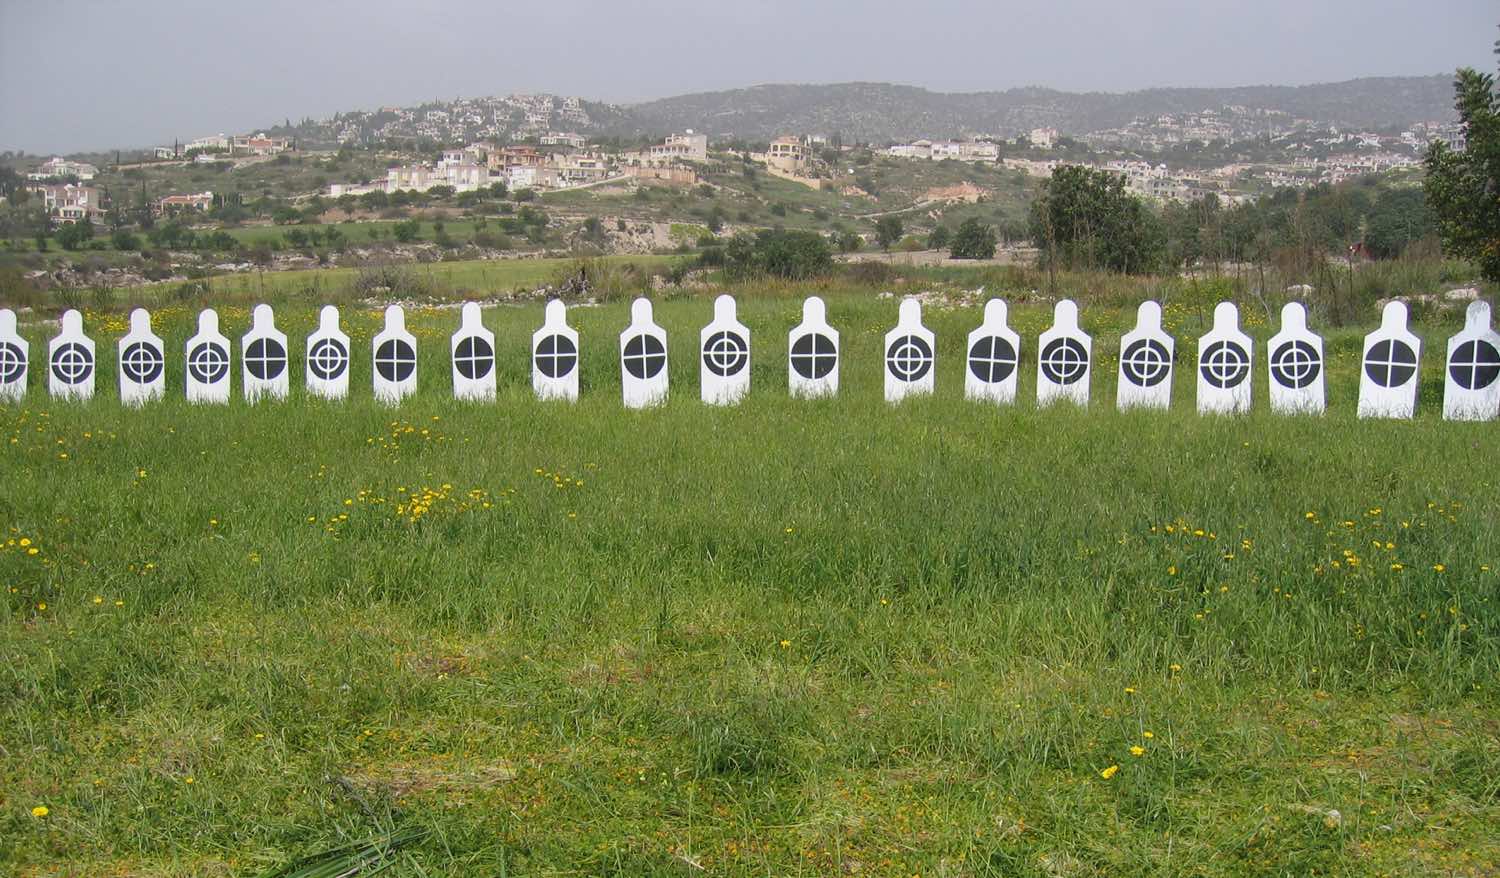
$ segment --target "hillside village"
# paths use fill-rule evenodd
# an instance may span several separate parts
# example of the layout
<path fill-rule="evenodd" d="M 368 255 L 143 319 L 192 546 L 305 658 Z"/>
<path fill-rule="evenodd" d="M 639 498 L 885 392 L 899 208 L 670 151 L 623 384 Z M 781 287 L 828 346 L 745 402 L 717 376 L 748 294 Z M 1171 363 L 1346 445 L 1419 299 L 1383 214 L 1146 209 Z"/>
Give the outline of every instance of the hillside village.
<path fill-rule="evenodd" d="M 816 189 L 831 187 L 857 195 L 857 185 L 841 158 L 861 146 L 892 158 L 915 161 L 983 163 L 1043 180 L 1060 164 L 1080 164 L 1120 174 L 1133 194 L 1159 202 L 1195 200 L 1211 193 L 1229 203 L 1245 203 L 1277 188 L 1309 186 L 1415 167 L 1429 142 L 1437 140 L 1462 148 L 1459 126 L 1444 119 L 1413 122 L 1400 130 L 1356 130 L 1278 110 L 1234 105 L 1199 111 L 1140 116 L 1121 126 L 1079 132 L 1044 125 L 1009 137 L 975 134 L 953 139 L 940 132 L 906 142 L 851 144 L 835 132 L 786 132 L 761 145 L 692 128 L 652 140 L 598 134 L 622 123 L 622 107 L 552 94 L 513 94 L 348 112 L 240 135 L 209 134 L 116 159 L 117 166 L 141 168 L 179 164 L 244 166 L 288 153 L 317 156 L 331 147 L 378 150 L 388 157 L 384 173 L 328 182 L 317 190 L 293 193 L 295 198 L 363 196 L 401 192 L 476 192 L 495 186 L 542 193 L 616 184 L 697 185 L 708 157 L 752 162 L 770 175 Z M 94 162 L 56 156 L 36 164 L 22 161 L 28 186 L 57 222 L 98 221 L 110 210 L 109 188 L 91 184 L 100 173 Z M 157 192 L 150 206 L 155 216 L 211 210 L 227 193 L 204 190 Z M 964 189 L 957 196 L 970 201 L 984 197 L 984 191 Z"/>
<path fill-rule="evenodd" d="M 968 132 L 877 143 L 846 141 L 838 131 L 787 131 L 760 142 L 691 126 L 653 136 L 605 133 L 623 114 L 619 107 L 552 95 L 509 95 L 347 113 L 236 134 L 195 135 L 143 150 L 71 156 L 0 156 L 0 173 L 10 174 L 25 197 L 0 213 L 0 236 L 12 252 L 31 250 L 29 279 L 70 283 L 85 277 L 64 252 L 100 251 L 110 283 L 128 284 L 217 272 L 359 264 L 375 257 L 492 259 L 588 252 L 655 253 L 701 249 L 747 231 L 791 227 L 819 232 L 843 254 L 878 245 L 908 250 L 934 247 L 966 219 L 992 226 L 1003 251 L 1029 253 L 1028 204 L 1059 166 L 1091 168 L 1120 178 L 1125 191 L 1159 207 L 1186 209 L 1207 199 L 1226 208 L 1255 203 L 1276 193 L 1378 177 L 1409 187 L 1430 141 L 1462 149 L 1460 128 L 1441 118 L 1369 131 L 1240 105 L 1143 117 L 1114 128 L 1080 132 L 1045 124 L 1006 136 Z"/>

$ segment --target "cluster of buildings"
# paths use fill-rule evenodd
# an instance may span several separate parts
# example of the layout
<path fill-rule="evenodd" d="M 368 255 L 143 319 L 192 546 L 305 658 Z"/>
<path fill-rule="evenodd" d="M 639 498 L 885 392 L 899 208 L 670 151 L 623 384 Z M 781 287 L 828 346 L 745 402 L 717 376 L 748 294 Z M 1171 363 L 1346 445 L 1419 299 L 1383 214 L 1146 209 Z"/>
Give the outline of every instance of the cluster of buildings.
<path fill-rule="evenodd" d="M 388 140 L 406 140 L 422 138 L 440 142 L 520 139 L 536 136 L 546 136 L 593 124 L 581 98 L 541 94 L 512 94 L 508 95 L 434 102 L 411 108 L 383 107 L 376 110 L 343 113 L 313 123 L 320 137 L 343 143 L 370 143 Z M 543 145 L 573 145 L 568 143 Z"/>
<path fill-rule="evenodd" d="M 57 223 L 70 224 L 86 220 L 91 222 L 100 218 L 107 208 L 101 190 L 97 187 L 72 183 L 29 183 L 26 187 L 33 197 L 39 198 L 46 211 Z"/>
<path fill-rule="evenodd" d="M 90 163 L 75 161 L 59 157 L 53 157 L 45 161 L 37 170 L 27 174 L 27 179 L 33 181 L 47 181 L 68 178 L 75 178 L 81 182 L 91 181 L 98 173 L 98 168 Z"/>
<path fill-rule="evenodd" d="M 374 191 L 428 191 L 437 186 L 449 186 L 456 192 L 470 192 L 503 182 L 508 189 L 567 189 L 614 180 L 636 178 L 683 184 L 698 183 L 698 173 L 687 163 L 707 161 L 707 136 L 690 130 L 643 149 L 613 153 L 589 148 L 585 137 L 569 132 L 550 132 L 539 141 L 550 150 L 526 145 L 499 145 L 492 141 L 476 141 L 463 148 L 446 150 L 437 162 L 409 164 L 388 168 L 386 178 L 366 184 L 333 184 L 329 189 L 329 196 L 359 195 Z"/>
<path fill-rule="evenodd" d="M 271 137 L 262 132 L 248 135 L 228 136 L 222 133 L 199 138 L 184 144 L 178 143 L 170 147 L 160 146 L 153 148 L 154 157 L 158 159 L 179 159 L 192 156 L 201 161 L 213 161 L 223 156 L 263 156 L 274 155 L 292 149 L 294 145 L 289 138 Z"/>
<path fill-rule="evenodd" d="M 999 146 L 992 141 L 979 139 L 962 141 L 920 139 L 906 144 L 899 144 L 888 147 L 886 153 L 890 157 L 939 161 L 950 159 L 972 162 L 997 162 L 1000 158 Z"/>

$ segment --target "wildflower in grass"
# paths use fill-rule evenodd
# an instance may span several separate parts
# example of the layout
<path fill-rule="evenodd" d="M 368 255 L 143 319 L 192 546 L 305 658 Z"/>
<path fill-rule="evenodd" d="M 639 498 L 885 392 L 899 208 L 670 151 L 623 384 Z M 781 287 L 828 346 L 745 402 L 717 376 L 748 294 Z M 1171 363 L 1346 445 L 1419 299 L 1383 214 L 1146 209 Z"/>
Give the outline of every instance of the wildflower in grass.
<path fill-rule="evenodd" d="M 1182 665 L 1174 663 L 1169 666 L 1169 670 L 1173 673 L 1179 673 L 1182 669 Z"/>
<path fill-rule="evenodd" d="M 1123 689 L 1126 694 L 1136 694 L 1136 688 L 1127 686 Z"/>
<path fill-rule="evenodd" d="M 1310 520 L 1314 520 L 1316 517 L 1316 513 L 1311 511 L 1305 513 L 1305 519 Z"/>
<path fill-rule="evenodd" d="M 39 602 L 37 605 L 37 609 L 40 611 L 45 611 L 47 608 L 47 604 L 44 602 Z"/>
<path fill-rule="evenodd" d="M 782 639 L 779 644 L 782 649 L 788 649 L 791 645 L 791 641 L 786 639 Z"/>
<path fill-rule="evenodd" d="M 195 782 L 195 778 L 192 776 L 188 776 L 183 780 L 187 784 L 192 784 Z"/>
<path fill-rule="evenodd" d="M 31 815 L 36 818 L 44 818 L 50 813 L 49 808 L 43 805 L 32 807 L 31 811 Z"/>
<path fill-rule="evenodd" d="M 1445 572 L 1445 565 L 1439 563 L 1433 565 L 1433 570 L 1439 573 Z"/>
<path fill-rule="evenodd" d="M 31 545 L 31 540 L 23 536 L 19 541 L 19 546 L 23 547 L 27 547 Z"/>
<path fill-rule="evenodd" d="M 1118 772 L 1119 768 L 1118 764 L 1113 764 L 1099 772 L 1100 776 L 1106 780 L 1110 779 Z"/>
<path fill-rule="evenodd" d="M 1137 757 L 1143 756 L 1145 752 L 1145 748 L 1139 745 L 1133 745 L 1128 749 L 1132 756 Z"/>
<path fill-rule="evenodd" d="M 1169 576 L 1175 576 L 1177 573 L 1177 569 L 1175 565 L 1168 566 L 1167 572 Z"/>
<path fill-rule="evenodd" d="M 103 600 L 102 596 L 98 596 L 96 595 L 93 599 L 93 603 L 96 605 L 102 604 Z"/>
<path fill-rule="evenodd" d="M 1150 730 L 1146 730 L 1141 734 L 1143 738 L 1150 739 L 1154 738 L 1154 733 Z"/>
<path fill-rule="evenodd" d="M 125 602 L 121 600 L 114 601 L 114 606 L 118 608 L 119 607 L 123 607 Z"/>

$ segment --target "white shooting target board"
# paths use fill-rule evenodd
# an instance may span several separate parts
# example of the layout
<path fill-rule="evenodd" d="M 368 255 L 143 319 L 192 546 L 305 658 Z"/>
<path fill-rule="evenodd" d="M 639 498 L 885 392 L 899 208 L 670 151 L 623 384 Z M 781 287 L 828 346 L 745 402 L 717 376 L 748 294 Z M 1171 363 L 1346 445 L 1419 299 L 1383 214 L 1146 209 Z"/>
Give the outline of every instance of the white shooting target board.
<path fill-rule="evenodd" d="M 884 336 L 884 392 L 887 403 L 897 403 L 909 395 L 927 395 L 933 392 L 935 385 L 935 335 L 921 323 L 921 305 L 917 299 L 908 297 L 900 303 L 897 325 Z"/>
<path fill-rule="evenodd" d="M 229 340 L 220 333 L 218 313 L 212 309 L 204 309 L 198 314 L 198 332 L 185 343 L 185 397 L 191 403 L 229 404 L 231 393 L 231 348 Z"/>
<path fill-rule="evenodd" d="M 320 310 L 319 327 L 307 336 L 306 343 L 305 384 L 309 393 L 328 399 L 342 399 L 347 396 L 350 379 L 350 339 L 340 328 L 340 314 L 336 306 L 326 305 Z"/>
<path fill-rule="evenodd" d="M 1407 328 L 1408 311 L 1404 303 L 1393 301 L 1384 306 L 1381 327 L 1365 336 L 1361 365 L 1358 417 L 1408 419 L 1414 416 L 1418 387 L 1421 340 Z"/>
<path fill-rule="evenodd" d="M 1240 330 L 1237 305 L 1230 302 L 1220 302 L 1215 306 L 1212 329 L 1198 340 L 1197 407 L 1199 414 L 1237 414 L 1249 412 L 1252 404 L 1253 343 L 1249 336 Z"/>
<path fill-rule="evenodd" d="M 416 338 L 405 328 L 404 309 L 399 305 L 389 305 L 384 312 L 384 328 L 372 338 L 373 363 L 372 376 L 374 397 L 380 402 L 393 405 L 417 390 L 417 367 Z"/>
<path fill-rule="evenodd" d="M 453 390 L 456 399 L 487 401 L 493 400 L 496 393 L 496 359 L 494 334 L 483 325 L 480 305 L 468 301 L 462 306 L 460 326 L 451 338 L 451 351 Z"/>
<path fill-rule="evenodd" d="M 70 309 L 62 315 L 60 334 L 50 341 L 48 353 L 49 391 L 54 398 L 88 400 L 93 397 L 97 372 L 94 342 L 84 334 L 82 314 L 77 309 Z"/>
<path fill-rule="evenodd" d="M 1077 304 L 1071 300 L 1064 299 L 1055 304 L 1053 325 L 1039 336 L 1038 345 L 1037 404 L 1043 407 L 1057 400 L 1065 400 L 1086 408 L 1089 403 L 1092 339 L 1079 328 Z"/>
<path fill-rule="evenodd" d="M 286 336 L 275 327 L 274 312 L 268 304 L 258 304 L 252 312 L 252 327 L 241 337 L 242 387 L 245 400 L 253 404 L 262 397 L 285 399 L 289 390 L 289 367 Z"/>
<path fill-rule="evenodd" d="M 732 405 L 738 403 L 748 391 L 750 383 L 750 330 L 737 319 L 736 302 L 732 296 L 725 294 L 715 298 L 713 320 L 700 331 L 700 388 L 702 402 L 712 405 Z"/>
<path fill-rule="evenodd" d="M 802 322 L 790 330 L 788 338 L 788 371 L 789 393 L 793 398 L 812 398 L 837 395 L 839 383 L 839 333 L 827 323 L 825 302 L 819 297 L 811 296 L 804 301 Z"/>
<path fill-rule="evenodd" d="M 0 309 L 0 401 L 20 401 L 26 395 L 29 366 L 29 343 L 17 333 L 17 316 L 12 309 Z"/>
<path fill-rule="evenodd" d="M 1443 417 L 1450 420 L 1494 420 L 1500 412 L 1500 334 L 1491 327 L 1491 308 L 1488 302 L 1479 299 L 1468 306 L 1464 329 L 1449 339 L 1447 347 Z"/>
<path fill-rule="evenodd" d="M 973 400 L 982 400 L 1011 405 L 1015 400 L 1021 351 L 1020 336 L 1008 326 L 1008 305 L 1003 299 L 990 299 L 985 306 L 981 325 L 968 335 L 965 377 L 965 396 Z"/>
<path fill-rule="evenodd" d="M 1162 329 L 1162 308 L 1156 301 L 1145 301 L 1138 306 L 1136 326 L 1121 337 L 1117 387 L 1117 408 L 1122 411 L 1133 408 L 1169 409 L 1171 398 L 1175 340 Z"/>
<path fill-rule="evenodd" d="M 620 335 L 622 394 L 625 408 L 642 408 L 664 403 L 669 395 L 667 337 L 665 331 L 654 323 L 652 304 L 648 299 L 638 298 L 631 304 L 632 322 Z"/>
<path fill-rule="evenodd" d="M 579 334 L 568 325 L 566 319 L 566 305 L 560 300 L 554 299 L 547 302 L 543 326 L 532 335 L 532 384 L 535 395 L 540 399 L 561 399 L 576 401 L 579 395 Z"/>
<path fill-rule="evenodd" d="M 162 397 L 165 392 L 165 351 L 162 339 L 152 331 L 150 313 L 139 307 L 130 313 L 130 331 L 118 341 L 119 394 L 123 405 L 137 406 Z"/>
<path fill-rule="evenodd" d="M 1271 410 L 1279 414 L 1322 414 L 1326 409 L 1324 343 L 1322 338 L 1307 328 L 1306 309 L 1300 302 L 1289 302 L 1282 308 L 1280 329 L 1267 343 L 1268 388 Z"/>

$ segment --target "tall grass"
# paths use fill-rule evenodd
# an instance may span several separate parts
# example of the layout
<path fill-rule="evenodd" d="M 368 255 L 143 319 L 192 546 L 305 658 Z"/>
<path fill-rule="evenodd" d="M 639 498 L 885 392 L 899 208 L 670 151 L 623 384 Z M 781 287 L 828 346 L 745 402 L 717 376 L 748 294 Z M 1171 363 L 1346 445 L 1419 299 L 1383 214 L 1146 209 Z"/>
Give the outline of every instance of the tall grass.
<path fill-rule="evenodd" d="M 828 312 L 844 343 L 840 397 L 811 403 L 785 398 L 786 333 L 801 311 L 793 295 L 742 301 L 754 346 L 751 396 L 732 410 L 699 405 L 694 342 L 711 309 L 705 300 L 663 301 L 656 317 L 670 331 L 672 400 L 656 411 L 621 410 L 616 346 L 626 303 L 572 311 L 583 340 L 583 397 L 575 406 L 531 400 L 524 357 L 540 306 L 489 308 L 501 358 L 500 398 L 488 406 L 451 401 L 445 363 L 452 311 L 416 311 L 421 393 L 394 410 L 369 399 L 368 349 L 376 312 L 347 314 L 358 364 L 350 401 L 190 407 L 180 400 L 180 358 L 173 358 L 168 401 L 122 411 L 107 376 L 94 403 L 59 405 L 38 397 L 0 411 L 0 523 L 9 529 L 0 559 L 0 862 L 19 874 L 247 874 L 398 827 L 429 830 L 386 874 L 825 875 L 1356 874 L 1494 871 L 1497 865 L 1500 633 L 1493 425 L 1440 422 L 1430 363 L 1422 411 L 1413 423 L 1358 422 L 1353 415 L 1355 329 L 1330 335 L 1331 412 L 1323 418 L 1201 418 L 1191 413 L 1191 370 L 1180 368 L 1172 412 L 1114 414 L 1110 335 L 1134 315 L 1096 307 L 1083 317 L 1100 342 L 1091 410 L 1034 409 L 1028 364 L 1020 405 L 1002 409 L 961 399 L 962 334 L 978 322 L 978 307 L 929 308 L 939 341 L 937 395 L 890 408 L 880 399 L 880 337 L 895 321 L 895 303 L 832 291 Z M 186 308 L 161 315 L 169 350 L 180 350 L 193 314 Z M 1047 307 L 1016 309 L 1028 359 Z M 313 308 L 285 308 L 278 317 L 294 340 L 314 325 Z M 225 332 L 239 333 L 244 315 L 226 308 Z"/>

